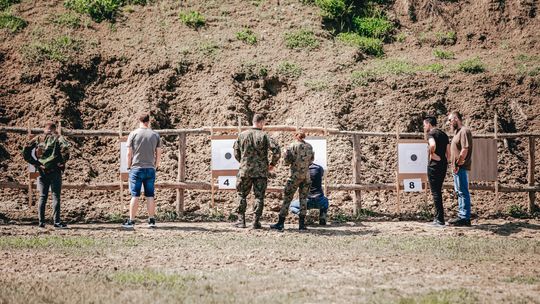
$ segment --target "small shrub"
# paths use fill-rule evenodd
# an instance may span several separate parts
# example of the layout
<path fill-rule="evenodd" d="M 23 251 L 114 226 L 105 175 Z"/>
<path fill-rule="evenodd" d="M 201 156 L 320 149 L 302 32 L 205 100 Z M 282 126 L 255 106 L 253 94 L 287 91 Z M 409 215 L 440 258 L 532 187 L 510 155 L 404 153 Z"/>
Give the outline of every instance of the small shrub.
<path fill-rule="evenodd" d="M 348 33 L 341 33 L 337 36 L 338 40 L 342 41 L 344 43 L 358 48 L 368 55 L 381 56 L 384 54 L 383 47 L 383 41 L 377 38 L 363 37 L 356 33 L 346 32 Z"/>
<path fill-rule="evenodd" d="M 243 29 L 243 30 L 236 33 L 236 38 L 248 44 L 253 45 L 257 43 L 257 38 L 255 34 L 249 29 Z"/>
<path fill-rule="evenodd" d="M 407 35 L 404 33 L 402 32 L 395 36 L 397 42 L 398 42 L 402 43 L 406 41 Z"/>
<path fill-rule="evenodd" d="M 200 13 L 196 11 L 190 11 L 188 12 L 180 12 L 179 15 L 181 22 L 188 26 L 196 29 L 205 25 L 206 21 L 204 16 Z"/>
<path fill-rule="evenodd" d="M 212 57 L 216 56 L 219 49 L 219 46 L 213 41 L 207 41 L 200 44 L 198 49 L 201 53 L 203 55 L 207 57 Z"/>
<path fill-rule="evenodd" d="M 447 51 L 440 49 L 435 49 L 434 51 L 433 49 L 433 54 L 436 58 L 443 59 L 453 59 L 454 57 L 454 53 L 451 51 Z"/>
<path fill-rule="evenodd" d="M 20 3 L 22 1 L 20 0 L 0 0 L 0 11 L 2 11 L 10 7 L 11 5 Z"/>
<path fill-rule="evenodd" d="M 295 63 L 287 62 L 285 61 L 280 63 L 277 68 L 277 73 L 283 77 L 295 79 L 301 76 L 302 72 L 302 68 L 296 64 Z"/>
<path fill-rule="evenodd" d="M 353 22 L 356 32 L 363 36 L 375 38 L 385 39 L 389 38 L 391 33 L 394 29 L 394 24 L 389 21 L 385 18 L 379 17 L 357 17 L 353 19 Z"/>
<path fill-rule="evenodd" d="M 473 74 L 481 73 L 485 71 L 485 67 L 479 57 L 473 57 L 475 58 L 468 59 L 461 62 L 458 66 L 458 70 L 462 72 Z"/>
<path fill-rule="evenodd" d="M 410 75 L 415 73 L 418 69 L 415 65 L 404 60 L 398 59 L 389 59 L 385 60 L 380 60 L 375 62 L 370 66 L 362 70 L 358 71 L 354 71 L 351 76 L 353 85 L 367 85 L 368 82 L 376 80 L 378 77 L 386 75 Z"/>
<path fill-rule="evenodd" d="M 536 55 L 519 54 L 519 55 L 515 57 L 515 64 L 517 71 L 519 75 L 528 76 L 534 77 L 540 75 L 540 56 Z"/>
<path fill-rule="evenodd" d="M 81 50 L 82 48 L 82 42 L 67 36 L 61 36 L 61 37 L 45 42 L 32 42 L 30 45 L 23 47 L 23 54 L 26 59 L 31 62 L 38 63 L 48 60 L 58 61 L 63 63 L 69 60 L 72 54 Z"/>
<path fill-rule="evenodd" d="M 308 89 L 314 91 L 319 92 L 324 91 L 329 87 L 327 81 L 321 80 L 307 80 L 304 84 Z"/>
<path fill-rule="evenodd" d="M 52 23 L 57 24 L 55 25 L 63 26 L 71 28 L 76 28 L 80 27 L 81 20 L 79 16 L 68 12 L 68 13 L 61 14 L 57 15 L 52 18 Z"/>
<path fill-rule="evenodd" d="M 14 33 L 19 31 L 25 28 L 28 24 L 25 20 L 12 14 L 8 12 L 0 12 L 0 29 L 7 29 L 11 32 Z"/>
<path fill-rule="evenodd" d="M 439 45 L 453 45 L 456 43 L 457 39 L 457 35 L 455 31 L 451 31 L 447 32 L 439 32 L 435 33 L 436 40 Z"/>
<path fill-rule="evenodd" d="M 246 62 L 242 63 L 240 68 L 239 77 L 246 80 L 253 80 L 266 77 L 268 74 L 268 68 L 264 65 L 255 62 L 249 61 L 251 62 Z"/>
<path fill-rule="evenodd" d="M 338 21 L 345 16 L 352 13 L 353 7 L 345 0 L 314 0 L 315 4 L 321 9 L 321 13 L 323 17 L 329 20 Z"/>
<path fill-rule="evenodd" d="M 312 31 L 306 30 L 302 30 L 294 32 L 285 33 L 285 43 L 288 48 L 295 49 L 303 49 L 301 48 L 312 49 L 319 47 L 319 42 Z"/>
<path fill-rule="evenodd" d="M 512 205 L 508 207 L 508 214 L 513 217 L 516 218 L 523 218 L 527 217 L 527 213 L 522 206 L 518 205 Z"/>
<path fill-rule="evenodd" d="M 431 64 L 424 67 L 424 70 L 434 73 L 439 73 L 443 71 L 445 66 L 439 63 L 433 63 L 435 64 Z"/>
<path fill-rule="evenodd" d="M 69 9 L 71 9 L 79 13 L 89 15 L 94 21 L 99 22 L 106 20 L 114 20 L 117 14 L 120 7 L 124 4 L 123 0 L 65 0 L 64 5 Z"/>

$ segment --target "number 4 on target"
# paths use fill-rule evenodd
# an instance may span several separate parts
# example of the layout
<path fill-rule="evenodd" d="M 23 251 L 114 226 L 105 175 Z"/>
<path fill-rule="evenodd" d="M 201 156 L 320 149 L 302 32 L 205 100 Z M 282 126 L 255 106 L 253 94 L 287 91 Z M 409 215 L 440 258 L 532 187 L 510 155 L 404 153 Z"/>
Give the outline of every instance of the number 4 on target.
<path fill-rule="evenodd" d="M 236 176 L 219 176 L 218 179 L 218 188 L 221 189 L 236 189 Z"/>

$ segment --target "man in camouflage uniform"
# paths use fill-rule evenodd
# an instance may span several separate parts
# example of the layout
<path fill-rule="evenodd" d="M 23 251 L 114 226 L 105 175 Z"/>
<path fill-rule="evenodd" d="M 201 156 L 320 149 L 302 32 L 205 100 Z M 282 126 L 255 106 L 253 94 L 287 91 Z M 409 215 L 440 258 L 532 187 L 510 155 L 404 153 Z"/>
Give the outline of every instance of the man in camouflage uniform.
<path fill-rule="evenodd" d="M 60 202 L 62 179 L 62 174 L 65 169 L 65 164 L 69 159 L 69 155 L 68 151 L 69 145 L 65 138 L 58 134 L 54 123 L 48 122 L 45 127 L 43 135 L 39 135 L 30 140 L 23 150 L 24 159 L 38 170 L 40 175 L 37 181 L 38 189 L 40 193 L 39 208 L 38 207 L 39 225 L 40 229 L 45 227 L 45 210 L 49 189 L 50 188 L 52 192 L 54 228 L 68 228 L 65 224 L 60 221 Z M 32 154 L 35 148 L 35 156 Z"/>
<path fill-rule="evenodd" d="M 284 200 L 280 211 L 278 223 L 271 225 L 270 228 L 273 229 L 283 230 L 285 221 L 291 201 L 297 189 L 299 190 L 300 207 L 299 220 L 299 230 L 303 230 L 307 229 L 305 225 L 305 218 L 307 211 L 307 199 L 311 184 L 309 168 L 314 159 L 314 154 L 312 146 L 309 143 L 305 142 L 305 133 L 301 132 L 297 132 L 295 135 L 296 141 L 289 146 L 284 155 L 284 160 L 285 164 L 290 166 L 290 175 L 286 183 L 284 190 Z"/>
<path fill-rule="evenodd" d="M 267 187 L 268 173 L 273 170 L 279 159 L 280 155 L 280 148 L 262 129 L 265 123 L 265 119 L 261 114 L 256 114 L 253 118 L 253 129 L 247 130 L 239 134 L 238 138 L 234 144 L 234 151 L 235 157 L 240 164 L 240 168 L 237 177 L 237 182 L 236 187 L 239 201 L 239 205 L 236 211 L 239 216 L 239 221 L 234 226 L 245 229 L 245 215 L 247 204 L 247 197 L 252 187 L 256 201 L 254 205 L 254 209 L 255 217 L 253 223 L 253 229 L 261 229 L 260 219 L 263 211 L 265 192 Z M 268 157 L 269 150 L 272 155 L 269 164 Z"/>

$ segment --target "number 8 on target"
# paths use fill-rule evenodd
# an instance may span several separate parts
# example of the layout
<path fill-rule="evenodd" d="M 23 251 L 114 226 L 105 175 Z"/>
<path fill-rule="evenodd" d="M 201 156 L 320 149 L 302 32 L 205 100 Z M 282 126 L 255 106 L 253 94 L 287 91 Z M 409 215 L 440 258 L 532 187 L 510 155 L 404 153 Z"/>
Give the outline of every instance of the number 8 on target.
<path fill-rule="evenodd" d="M 218 179 L 218 188 L 221 189 L 236 189 L 236 176 L 219 176 Z"/>
<path fill-rule="evenodd" d="M 403 181 L 404 191 L 407 192 L 421 192 L 422 190 L 422 183 L 421 179 L 404 179 Z"/>

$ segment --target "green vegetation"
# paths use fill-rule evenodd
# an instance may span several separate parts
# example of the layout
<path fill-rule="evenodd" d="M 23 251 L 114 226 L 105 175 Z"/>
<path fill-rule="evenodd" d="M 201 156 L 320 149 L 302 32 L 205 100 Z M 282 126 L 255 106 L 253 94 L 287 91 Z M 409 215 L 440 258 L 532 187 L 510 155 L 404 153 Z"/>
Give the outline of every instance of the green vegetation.
<path fill-rule="evenodd" d="M 517 71 L 519 75 L 528 76 L 534 77 L 540 75 L 540 56 L 536 55 L 531 55 L 521 54 L 515 57 L 515 63 Z"/>
<path fill-rule="evenodd" d="M 450 31 L 446 32 L 439 32 L 435 33 L 436 40 L 439 45 L 453 45 L 456 43 L 457 39 L 457 35 L 455 31 Z"/>
<path fill-rule="evenodd" d="M 82 50 L 83 44 L 81 40 L 74 39 L 69 36 L 61 36 L 61 37 L 48 41 L 35 41 L 24 47 L 22 50 L 24 56 L 29 62 L 38 63 L 48 60 L 58 61 L 63 63 L 69 60 L 73 54 L 81 50 Z"/>
<path fill-rule="evenodd" d="M 318 92 L 325 91 L 329 86 L 327 82 L 328 81 L 320 80 L 308 80 L 304 82 L 304 85 L 310 90 Z"/>
<path fill-rule="evenodd" d="M 503 279 L 502 281 L 504 282 L 522 284 L 531 284 L 529 285 L 540 283 L 540 277 L 538 276 L 528 276 L 521 275 L 517 276 L 509 277 Z"/>
<path fill-rule="evenodd" d="M 240 73 L 243 74 L 245 79 L 249 80 L 253 80 L 266 77 L 268 74 L 268 68 L 264 65 L 251 61 L 247 61 L 249 62 L 243 62 L 241 65 L 240 69 Z"/>
<path fill-rule="evenodd" d="M 522 207 L 524 206 L 516 205 L 512 205 L 508 207 L 508 214 L 513 217 L 516 218 L 526 218 L 527 216 L 527 211 Z"/>
<path fill-rule="evenodd" d="M 74 237 L 48 236 L 40 236 L 24 237 L 20 236 L 16 237 L 8 237 L 10 236 L 0 238 L 0 247 L 2 250 L 23 249 L 45 249 L 52 248 L 56 249 L 65 248 L 80 248 L 91 247 L 99 245 L 99 242 L 92 238 L 80 236 Z"/>
<path fill-rule="evenodd" d="M 11 32 L 14 33 L 19 31 L 25 28 L 28 24 L 25 20 L 19 17 L 15 16 L 9 12 L 0 12 L 0 29 L 7 29 Z"/>
<path fill-rule="evenodd" d="M 285 34 L 285 43 L 288 48 L 295 49 L 313 49 L 319 47 L 319 42 L 312 31 L 308 30 L 298 30 L 300 31 L 290 32 Z"/>
<path fill-rule="evenodd" d="M 462 72 L 473 74 L 481 73 L 485 71 L 486 69 L 482 61 L 481 61 L 479 57 L 475 57 L 463 61 L 458 64 L 458 70 Z"/>
<path fill-rule="evenodd" d="M 302 68 L 298 65 L 290 62 L 284 61 L 279 64 L 277 68 L 277 74 L 287 78 L 295 79 L 301 76 L 302 72 Z"/>
<path fill-rule="evenodd" d="M 424 70 L 434 73 L 439 73 L 443 71 L 444 69 L 444 65 L 440 63 L 435 63 L 433 64 L 427 65 L 423 67 L 423 71 Z"/>
<path fill-rule="evenodd" d="M 190 11 L 188 12 L 180 12 L 179 15 L 180 21 L 189 27 L 196 29 L 205 25 L 206 21 L 204 16 L 200 13 L 196 11 Z"/>
<path fill-rule="evenodd" d="M 383 43 L 380 39 L 361 36 L 356 33 L 346 32 L 348 33 L 342 33 L 338 34 L 337 39 L 344 43 L 358 48 L 362 51 L 369 55 L 372 55 L 380 57 L 384 54 L 383 47 Z"/>
<path fill-rule="evenodd" d="M 427 293 L 404 297 L 400 298 L 398 302 L 400 304 L 447 304 L 452 303 L 469 304 L 478 303 L 478 300 L 474 293 L 465 289 L 449 289 L 451 290 L 432 291 Z"/>
<path fill-rule="evenodd" d="M 356 31 L 360 35 L 373 38 L 386 39 L 390 37 L 391 33 L 394 29 L 394 24 L 389 21 L 385 18 L 377 17 L 355 17 L 353 20 Z"/>
<path fill-rule="evenodd" d="M 81 23 L 81 20 L 79 16 L 75 14 L 69 12 L 65 13 L 56 15 L 51 19 L 52 23 L 56 24 L 57 25 L 72 28 L 79 28 Z"/>
<path fill-rule="evenodd" d="M 5 10 L 10 7 L 11 5 L 20 3 L 22 1 L 20 0 L 0 0 L 0 11 L 1 11 Z"/>
<path fill-rule="evenodd" d="M 405 33 L 401 32 L 402 33 L 397 34 L 395 38 L 396 38 L 396 41 L 402 43 L 406 41 L 407 35 Z"/>
<path fill-rule="evenodd" d="M 393 75 L 397 76 L 404 75 L 411 75 L 423 71 L 440 74 L 444 69 L 444 65 L 437 63 L 421 66 L 402 59 L 389 58 L 389 59 L 379 60 L 375 61 L 361 70 L 352 72 L 351 78 L 353 85 L 367 85 L 367 83 L 375 80 L 380 77 L 387 75 Z"/>
<path fill-rule="evenodd" d="M 151 286 L 182 287 L 186 282 L 191 281 L 195 281 L 197 278 L 191 275 L 186 275 L 171 273 L 167 273 L 154 270 L 150 270 L 146 269 L 146 270 L 131 271 L 127 272 L 122 272 L 114 273 L 111 277 L 112 281 L 124 284 L 144 285 L 148 287 Z"/>
<path fill-rule="evenodd" d="M 433 54 L 436 58 L 443 59 L 453 59 L 454 57 L 454 53 L 451 51 L 444 50 L 440 49 L 435 49 L 433 50 Z"/>
<path fill-rule="evenodd" d="M 145 5 L 152 2 L 152 0 L 65 0 L 64 5 L 66 8 L 71 9 L 81 14 L 86 14 L 90 16 L 94 21 L 99 22 L 105 20 L 114 21 L 117 15 L 120 8 L 125 5 Z"/>
<path fill-rule="evenodd" d="M 206 57 L 214 57 L 217 55 L 219 48 L 219 47 L 216 42 L 212 41 L 204 41 L 206 42 L 202 42 L 199 46 L 198 49 L 201 54 Z"/>
<path fill-rule="evenodd" d="M 257 38 L 255 34 L 249 29 L 244 29 L 236 33 L 236 38 L 239 40 L 251 45 L 253 45 L 257 43 Z"/>

